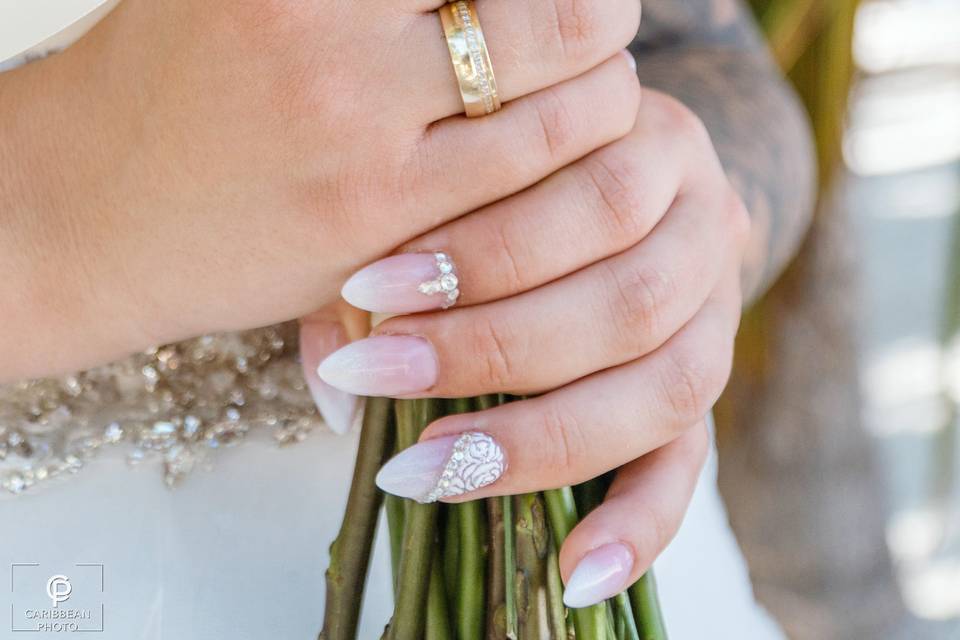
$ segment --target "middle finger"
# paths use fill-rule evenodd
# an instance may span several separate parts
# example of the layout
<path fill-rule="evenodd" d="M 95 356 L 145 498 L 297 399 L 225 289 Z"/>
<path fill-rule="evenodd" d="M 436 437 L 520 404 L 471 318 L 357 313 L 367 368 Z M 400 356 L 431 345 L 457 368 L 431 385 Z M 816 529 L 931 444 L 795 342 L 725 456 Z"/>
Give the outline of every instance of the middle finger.
<path fill-rule="evenodd" d="M 724 271 L 729 272 L 734 238 L 721 232 L 726 221 L 715 215 L 705 215 L 699 201 L 682 199 L 646 239 L 627 251 L 541 288 L 493 303 L 430 314 L 392 318 L 378 326 L 374 337 L 347 345 L 320 364 L 319 375 L 331 385 L 357 395 L 456 397 L 499 392 L 527 394 L 557 387 L 591 373 L 640 357 L 662 344 L 700 308 Z M 572 340 L 573 335 L 588 338 Z"/>

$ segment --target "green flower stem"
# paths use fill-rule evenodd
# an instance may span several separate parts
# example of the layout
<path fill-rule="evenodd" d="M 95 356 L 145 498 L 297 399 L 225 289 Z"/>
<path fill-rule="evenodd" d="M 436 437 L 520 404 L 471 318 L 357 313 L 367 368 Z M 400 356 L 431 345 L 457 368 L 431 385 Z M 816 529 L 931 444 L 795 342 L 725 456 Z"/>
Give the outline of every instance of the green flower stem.
<path fill-rule="evenodd" d="M 459 530 L 458 513 L 454 510 L 448 508 L 442 513 L 445 517 L 443 532 L 443 572 L 447 593 L 452 594 L 456 593 L 458 581 L 459 551 Z"/>
<path fill-rule="evenodd" d="M 426 610 L 432 554 L 435 542 L 438 505 L 408 503 L 405 516 L 405 524 L 399 565 L 394 615 L 387 632 L 387 640 L 422 640 L 426 624 Z M 422 400 L 397 400 L 398 443 L 415 441 L 436 410 L 433 402 Z"/>
<path fill-rule="evenodd" d="M 623 640 L 641 640 L 631 605 L 627 592 L 624 592 L 617 595 L 613 600 L 613 607 L 618 623 L 623 625 L 624 629 L 622 634 L 620 634 Z"/>
<path fill-rule="evenodd" d="M 567 536 L 578 521 L 577 511 L 573 496 L 573 491 L 569 488 L 544 491 L 544 496 L 554 542 L 558 550 Z M 572 609 L 572 614 L 577 640 L 614 640 L 608 637 L 606 607 L 603 603 L 591 607 L 576 609 Z"/>
<path fill-rule="evenodd" d="M 485 529 L 482 511 L 483 507 L 482 502 L 473 501 L 449 506 L 450 514 L 455 514 L 458 531 L 458 551 L 455 623 L 458 640 L 483 640 L 485 629 L 485 558 L 484 549 Z M 466 398 L 447 401 L 448 414 L 457 414 L 470 412 L 474 406 L 474 402 Z"/>
<path fill-rule="evenodd" d="M 326 575 L 326 597 L 323 629 L 320 634 L 320 640 L 353 640 L 356 636 L 363 591 L 383 494 L 377 489 L 374 481 L 376 474 L 393 449 L 393 433 L 391 415 L 392 400 L 371 397 L 367 400 L 355 467 L 347 504 L 339 533 L 330 548 L 330 562 Z"/>
<path fill-rule="evenodd" d="M 506 594 L 508 590 L 505 555 L 504 499 L 497 497 L 485 500 L 487 519 L 487 577 L 486 592 L 487 596 L 486 615 L 486 640 L 502 640 L 507 636 L 506 621 Z M 481 411 L 500 405 L 502 400 L 499 395 L 486 395 L 476 398 L 476 408 Z"/>
<path fill-rule="evenodd" d="M 394 595 L 396 595 L 396 587 L 402 543 L 405 507 L 401 498 L 389 494 L 385 496 L 385 509 L 387 518 L 391 557 L 391 565 L 394 590 Z"/>
<path fill-rule="evenodd" d="M 641 640 L 667 640 L 668 637 L 658 599 L 655 579 L 652 568 L 645 575 L 628 590 L 629 597 L 638 631 Z"/>
<path fill-rule="evenodd" d="M 424 640 L 455 640 L 451 628 L 449 611 L 441 562 L 441 555 L 438 547 L 434 547 L 430 576 L 430 583 L 428 589 L 427 616 Z"/>
<path fill-rule="evenodd" d="M 516 497 L 516 525 L 517 606 L 520 640 L 539 640 L 548 634 L 548 629 L 543 628 L 546 619 L 544 607 L 546 606 L 546 556 L 549 544 L 549 534 L 546 524 L 542 497 L 538 494 L 526 494 Z"/>
<path fill-rule="evenodd" d="M 487 603 L 486 626 L 486 640 L 502 640 L 506 635 L 506 597 L 507 585 L 505 555 L 505 536 L 503 506 L 502 498 L 496 497 L 485 500 L 487 512 L 488 530 Z"/>
<path fill-rule="evenodd" d="M 557 546 L 549 543 L 547 562 L 547 596 L 548 616 L 551 632 L 551 638 L 563 639 L 572 636 L 572 626 L 568 626 L 565 606 L 563 602 L 563 586 L 559 568 Z"/>
<path fill-rule="evenodd" d="M 515 540 L 515 525 L 513 513 L 513 499 L 510 495 L 499 498 L 502 504 L 504 527 L 503 533 L 504 541 L 504 577 L 506 582 L 504 598 L 505 604 L 505 615 L 506 639 L 511 640 L 518 640 L 518 619 L 516 595 L 517 566 Z"/>
<path fill-rule="evenodd" d="M 484 524 L 481 510 L 483 505 L 479 500 L 455 505 L 451 509 L 458 511 L 459 539 L 459 559 L 456 626 L 458 640 L 483 640 L 485 624 L 485 560 L 483 547 L 484 533 Z"/>

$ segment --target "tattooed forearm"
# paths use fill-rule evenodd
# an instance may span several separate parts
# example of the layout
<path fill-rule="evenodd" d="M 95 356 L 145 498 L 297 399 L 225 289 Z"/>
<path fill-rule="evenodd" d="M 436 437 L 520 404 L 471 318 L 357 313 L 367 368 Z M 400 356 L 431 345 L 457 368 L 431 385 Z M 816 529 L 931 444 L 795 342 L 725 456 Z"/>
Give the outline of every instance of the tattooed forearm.
<path fill-rule="evenodd" d="M 815 193 L 815 163 L 809 126 L 798 101 L 775 66 L 753 22 L 738 0 L 644 0 L 643 26 L 631 48 L 638 63 L 638 72 L 642 83 L 675 96 L 694 110 L 707 125 L 729 177 L 741 194 L 753 218 L 753 234 L 743 273 L 745 297 L 752 300 L 769 286 L 795 252 L 811 217 Z"/>

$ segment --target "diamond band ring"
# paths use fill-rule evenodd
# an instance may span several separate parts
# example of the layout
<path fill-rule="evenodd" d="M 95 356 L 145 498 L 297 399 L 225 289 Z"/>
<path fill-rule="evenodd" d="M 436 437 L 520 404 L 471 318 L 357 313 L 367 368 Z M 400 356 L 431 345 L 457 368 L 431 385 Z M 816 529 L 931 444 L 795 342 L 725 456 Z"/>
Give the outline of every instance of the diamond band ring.
<path fill-rule="evenodd" d="M 501 108 L 492 66 L 473 0 L 458 0 L 442 6 L 439 11 L 440 18 L 456 75 L 466 115 L 470 117 L 484 116 L 497 111 Z"/>

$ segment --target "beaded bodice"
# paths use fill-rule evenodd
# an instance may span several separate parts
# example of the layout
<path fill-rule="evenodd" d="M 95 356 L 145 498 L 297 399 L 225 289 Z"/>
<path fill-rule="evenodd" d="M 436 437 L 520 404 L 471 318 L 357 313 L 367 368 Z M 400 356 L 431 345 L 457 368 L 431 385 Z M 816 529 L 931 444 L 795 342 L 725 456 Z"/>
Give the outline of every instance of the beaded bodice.
<path fill-rule="evenodd" d="M 0 486 L 5 494 L 19 494 L 52 480 L 80 472 L 107 449 L 121 450 L 130 465 L 155 465 L 164 482 L 173 487 L 196 468 L 211 467 L 217 454 L 242 440 L 261 436 L 283 447 L 297 442 L 323 424 L 308 393 L 297 356 L 297 327 L 295 322 L 263 329 L 203 337 L 155 348 L 118 362 L 61 378 L 26 381 L 0 387 Z"/>

